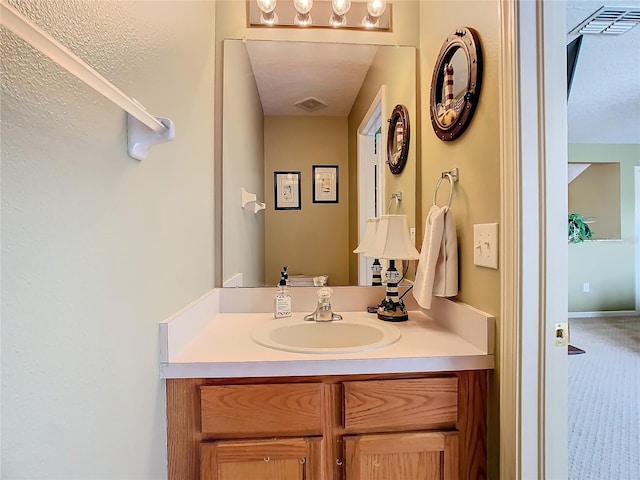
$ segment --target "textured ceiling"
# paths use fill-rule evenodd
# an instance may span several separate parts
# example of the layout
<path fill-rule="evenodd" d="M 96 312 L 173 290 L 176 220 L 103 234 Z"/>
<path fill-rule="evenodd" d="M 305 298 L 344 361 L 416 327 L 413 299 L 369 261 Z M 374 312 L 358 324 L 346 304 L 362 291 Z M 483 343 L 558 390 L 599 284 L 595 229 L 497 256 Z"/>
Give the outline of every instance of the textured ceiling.
<path fill-rule="evenodd" d="M 584 35 L 568 104 L 568 135 L 570 143 L 640 143 L 640 25 L 634 27 L 626 33 L 618 36 Z M 602 6 L 640 6 L 639 1 L 604 1 L 581 0 L 567 2 L 567 24 L 566 33 Z M 577 36 L 567 35 L 567 44 Z"/>
<path fill-rule="evenodd" d="M 345 116 L 349 113 L 378 47 L 370 45 L 350 45 L 325 43 L 283 42 L 247 40 L 246 44 L 265 115 L 300 115 Z M 313 113 L 309 113 L 295 106 L 295 102 L 313 97 L 329 105 Z"/>

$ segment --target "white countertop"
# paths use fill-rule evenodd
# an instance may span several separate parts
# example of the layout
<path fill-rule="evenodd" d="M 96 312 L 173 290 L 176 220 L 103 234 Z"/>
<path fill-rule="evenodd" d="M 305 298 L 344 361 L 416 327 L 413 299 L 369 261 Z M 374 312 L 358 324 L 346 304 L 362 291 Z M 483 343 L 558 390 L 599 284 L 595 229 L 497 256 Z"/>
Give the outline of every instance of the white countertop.
<path fill-rule="evenodd" d="M 213 313 L 206 317 L 201 312 L 198 329 L 191 328 L 191 333 L 178 332 L 176 323 L 171 331 L 168 325 L 191 313 L 188 309 L 161 324 L 161 341 L 166 345 L 161 350 L 161 378 L 215 378 L 371 374 L 405 373 L 492 369 L 494 365 L 493 351 L 481 348 L 448 329 L 420 311 L 411 311 L 407 322 L 394 323 L 402 332 L 402 338 L 394 344 L 374 350 L 347 354 L 312 354 L 287 352 L 259 345 L 251 339 L 251 331 L 265 322 L 274 321 L 271 313 Z M 340 311 L 346 319 L 362 319 L 373 322 L 380 322 L 375 315 L 360 311 Z M 183 336 L 172 349 L 170 336 L 173 332 L 174 337 Z M 303 321 L 302 317 L 309 312 L 293 313 L 293 319 Z M 189 306 L 191 310 L 204 310 L 201 304 Z M 493 328 L 485 328 L 488 334 L 492 334 Z"/>

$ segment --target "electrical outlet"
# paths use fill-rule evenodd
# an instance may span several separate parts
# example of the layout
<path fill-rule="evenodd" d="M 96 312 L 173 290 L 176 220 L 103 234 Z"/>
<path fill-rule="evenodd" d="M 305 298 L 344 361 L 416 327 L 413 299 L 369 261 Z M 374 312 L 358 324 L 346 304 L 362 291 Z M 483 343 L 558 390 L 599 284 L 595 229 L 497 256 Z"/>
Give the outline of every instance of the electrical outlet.
<path fill-rule="evenodd" d="M 590 283 L 586 282 L 584 283 L 583 284 L 583 292 L 585 293 L 589 293 L 590 291 Z"/>
<path fill-rule="evenodd" d="M 474 265 L 497 269 L 498 267 L 498 223 L 491 223 L 489 224 L 478 224 L 474 225 Z"/>
<path fill-rule="evenodd" d="M 413 243 L 415 244 L 416 236 L 416 229 L 414 228 L 410 228 L 410 237 Z"/>
<path fill-rule="evenodd" d="M 569 329 L 567 321 L 562 323 L 555 323 L 555 346 L 567 346 L 569 343 Z"/>

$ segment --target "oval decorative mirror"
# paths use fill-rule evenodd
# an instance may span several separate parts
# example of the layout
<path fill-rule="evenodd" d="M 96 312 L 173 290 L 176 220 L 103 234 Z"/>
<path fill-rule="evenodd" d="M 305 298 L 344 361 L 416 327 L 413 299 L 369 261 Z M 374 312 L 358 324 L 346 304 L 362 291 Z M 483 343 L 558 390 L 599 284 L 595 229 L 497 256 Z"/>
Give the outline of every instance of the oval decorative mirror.
<path fill-rule="evenodd" d="M 400 174 L 405 166 L 408 155 L 410 139 L 410 127 L 408 109 L 403 105 L 396 105 L 388 121 L 389 125 L 387 137 L 387 163 L 392 174 Z"/>
<path fill-rule="evenodd" d="M 432 79 L 430 99 L 430 113 L 432 126 L 438 138 L 444 141 L 454 140 L 464 132 L 471 120 L 479 97 L 482 74 L 482 53 L 478 35 L 473 29 L 461 27 L 447 37 L 439 53 Z"/>

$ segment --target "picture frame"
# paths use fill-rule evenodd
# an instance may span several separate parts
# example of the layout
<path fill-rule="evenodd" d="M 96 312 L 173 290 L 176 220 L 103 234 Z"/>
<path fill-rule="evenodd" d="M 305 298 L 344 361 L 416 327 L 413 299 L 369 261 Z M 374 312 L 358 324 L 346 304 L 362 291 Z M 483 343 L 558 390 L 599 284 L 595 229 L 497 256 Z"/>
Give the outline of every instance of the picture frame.
<path fill-rule="evenodd" d="M 312 165 L 313 203 L 339 203 L 339 165 Z"/>
<path fill-rule="evenodd" d="M 301 171 L 274 171 L 274 182 L 275 210 L 301 210 L 300 191 L 300 187 Z"/>

